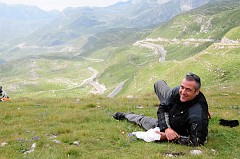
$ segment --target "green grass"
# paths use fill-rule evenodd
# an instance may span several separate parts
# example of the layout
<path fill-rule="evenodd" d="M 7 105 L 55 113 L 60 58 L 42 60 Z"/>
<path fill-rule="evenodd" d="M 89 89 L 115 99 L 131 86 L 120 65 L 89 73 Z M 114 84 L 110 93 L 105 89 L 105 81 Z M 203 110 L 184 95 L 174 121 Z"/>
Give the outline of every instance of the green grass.
<path fill-rule="evenodd" d="M 209 129 L 209 135 L 208 142 L 205 146 L 199 147 L 191 147 L 164 142 L 162 143 L 146 143 L 141 140 L 132 140 L 128 138 L 127 134 L 134 131 L 142 131 L 140 127 L 126 121 L 117 121 L 112 118 L 112 114 L 117 111 L 132 112 L 148 115 L 154 117 L 156 116 L 157 107 L 155 106 L 158 102 L 157 98 L 151 93 L 151 97 L 135 98 L 128 99 L 126 98 L 115 98 L 111 99 L 94 96 L 90 98 L 46 98 L 36 99 L 32 98 L 18 99 L 13 99 L 10 101 L 0 103 L 1 110 L 0 119 L 1 132 L 0 133 L 0 143 L 7 142 L 6 146 L 0 148 L 0 158 L 80 158 L 166 158 L 165 153 L 172 152 L 184 152 L 184 158 L 238 158 L 238 154 L 240 145 L 240 141 L 237 137 L 240 132 L 239 127 L 232 128 L 220 126 L 218 121 L 220 118 L 231 119 L 239 119 L 239 106 L 235 107 L 231 107 L 223 102 L 216 105 L 215 100 L 219 100 L 223 97 L 219 95 L 209 99 L 210 106 L 210 110 L 213 114 L 213 118 L 210 120 Z M 191 156 L 188 151 L 195 149 L 203 151 L 203 154 L 199 156 Z M 30 148 L 33 143 L 38 144 L 33 152 L 29 154 L 22 153 Z M 60 140 L 60 144 L 54 143 L 53 140 Z M 79 146 L 73 144 L 74 141 L 79 141 Z M 217 153 L 212 154 L 213 148 Z M 50 139 L 54 134 L 56 138 Z M 138 106 L 144 107 L 139 110 Z"/>
<path fill-rule="evenodd" d="M 164 153 L 173 152 L 184 152 L 184 156 L 178 158 L 239 158 L 240 144 L 238 137 L 240 133 L 240 126 L 233 128 L 219 126 L 219 119 L 240 119 L 239 97 L 240 89 L 239 81 L 240 75 L 240 52 L 239 45 L 234 46 L 206 43 L 199 44 L 191 43 L 186 45 L 175 43 L 159 42 L 167 51 L 166 62 L 158 63 L 159 55 L 154 55 L 152 50 L 135 46 L 127 46 L 119 48 L 109 47 L 91 53 L 87 60 L 82 57 L 60 55 L 56 56 L 52 52 L 47 56 L 42 55 L 37 58 L 24 58 L 1 65 L 1 76 L 0 83 L 13 100 L 5 102 L 0 102 L 0 143 L 7 142 L 6 146 L 0 148 L 0 158 L 112 158 L 167 158 Z M 179 85 L 183 76 L 188 72 L 194 72 L 202 78 L 202 91 L 206 95 L 213 118 L 210 120 L 208 142 L 205 146 L 195 148 L 169 143 L 146 143 L 140 140 L 131 141 L 127 136 L 129 132 L 143 130 L 137 126 L 125 121 L 118 122 L 110 116 L 116 111 L 133 112 L 156 117 L 157 105 L 159 103 L 153 91 L 153 85 L 156 80 L 163 79 L 172 87 Z M 213 4 L 212 9 L 204 10 L 195 10 L 191 16 L 187 13 L 178 16 L 168 23 L 155 30 L 148 36 L 154 38 L 162 37 L 169 38 L 214 38 L 219 40 L 225 36 L 231 40 L 239 40 L 239 24 L 238 11 L 239 5 L 235 6 L 231 3 L 221 10 Z M 99 71 L 99 83 L 104 84 L 108 90 L 101 96 L 94 96 L 88 93 L 93 87 L 88 84 L 78 87 L 85 79 L 89 78 L 92 74 L 87 67 L 92 67 Z M 110 99 L 105 97 L 120 83 L 126 80 L 122 90 L 116 97 Z M 199 32 L 200 26 L 205 25 L 209 19 L 213 19 L 207 33 Z M 203 150 L 203 154 L 199 156 L 190 156 L 189 151 L 193 149 Z M 22 153 L 29 149 L 33 143 L 38 144 L 34 152 L 26 155 Z M 60 140 L 62 144 L 56 144 L 49 137 L 57 135 L 56 140 Z M 205 15 L 199 25 L 196 21 L 199 15 Z M 103 61 L 95 62 L 91 59 L 103 59 Z M 80 141 L 79 146 L 73 144 L 74 141 Z M 133 98 L 123 98 L 131 95 Z M 144 107 L 140 110 L 138 106 Z"/>
<path fill-rule="evenodd" d="M 240 30 L 240 26 L 237 27 L 232 29 L 225 35 L 228 39 L 237 40 L 239 41 L 240 39 L 239 38 L 240 34 L 239 36 Z"/>

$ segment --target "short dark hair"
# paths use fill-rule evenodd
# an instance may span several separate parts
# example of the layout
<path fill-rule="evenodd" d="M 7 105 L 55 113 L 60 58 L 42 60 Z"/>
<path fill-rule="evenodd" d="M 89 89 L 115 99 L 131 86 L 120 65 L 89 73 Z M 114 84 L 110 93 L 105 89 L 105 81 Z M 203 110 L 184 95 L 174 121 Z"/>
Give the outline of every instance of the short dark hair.
<path fill-rule="evenodd" d="M 201 80 L 199 76 L 193 73 L 189 72 L 190 73 L 186 74 L 185 79 L 188 81 L 195 81 L 196 82 L 196 86 L 195 89 L 197 89 L 197 90 L 201 88 Z"/>

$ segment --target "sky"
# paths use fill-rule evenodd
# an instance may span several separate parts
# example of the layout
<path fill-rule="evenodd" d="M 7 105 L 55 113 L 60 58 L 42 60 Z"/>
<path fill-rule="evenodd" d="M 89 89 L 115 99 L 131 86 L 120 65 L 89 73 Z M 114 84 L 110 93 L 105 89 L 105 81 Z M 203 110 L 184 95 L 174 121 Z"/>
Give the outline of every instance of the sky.
<path fill-rule="evenodd" d="M 122 2 L 126 2 L 128 0 L 0 0 L 1 3 L 10 4 L 24 4 L 34 6 L 36 6 L 44 10 L 48 11 L 54 9 L 60 10 L 61 12 L 64 8 L 71 7 L 87 7 L 85 6 L 94 7 L 105 7 L 116 3 L 122 1 Z"/>

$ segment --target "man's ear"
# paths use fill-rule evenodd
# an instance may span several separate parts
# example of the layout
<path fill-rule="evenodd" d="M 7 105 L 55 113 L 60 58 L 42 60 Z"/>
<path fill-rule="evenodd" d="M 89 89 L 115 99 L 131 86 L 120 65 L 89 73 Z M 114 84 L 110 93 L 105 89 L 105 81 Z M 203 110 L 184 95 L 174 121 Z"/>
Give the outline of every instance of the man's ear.
<path fill-rule="evenodd" d="M 198 95 L 200 91 L 198 88 L 195 92 L 196 95 Z"/>

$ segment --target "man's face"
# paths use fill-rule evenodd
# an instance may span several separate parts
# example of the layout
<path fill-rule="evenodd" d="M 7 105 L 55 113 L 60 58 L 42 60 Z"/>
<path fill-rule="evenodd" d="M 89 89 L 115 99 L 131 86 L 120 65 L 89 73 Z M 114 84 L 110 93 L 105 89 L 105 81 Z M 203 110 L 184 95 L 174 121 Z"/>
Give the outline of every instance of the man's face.
<path fill-rule="evenodd" d="M 186 102 L 192 100 L 199 94 L 199 90 L 197 90 L 195 89 L 196 83 L 195 81 L 188 81 L 184 78 L 182 81 L 182 82 L 180 86 L 179 92 L 180 96 L 180 101 L 182 102 Z"/>

